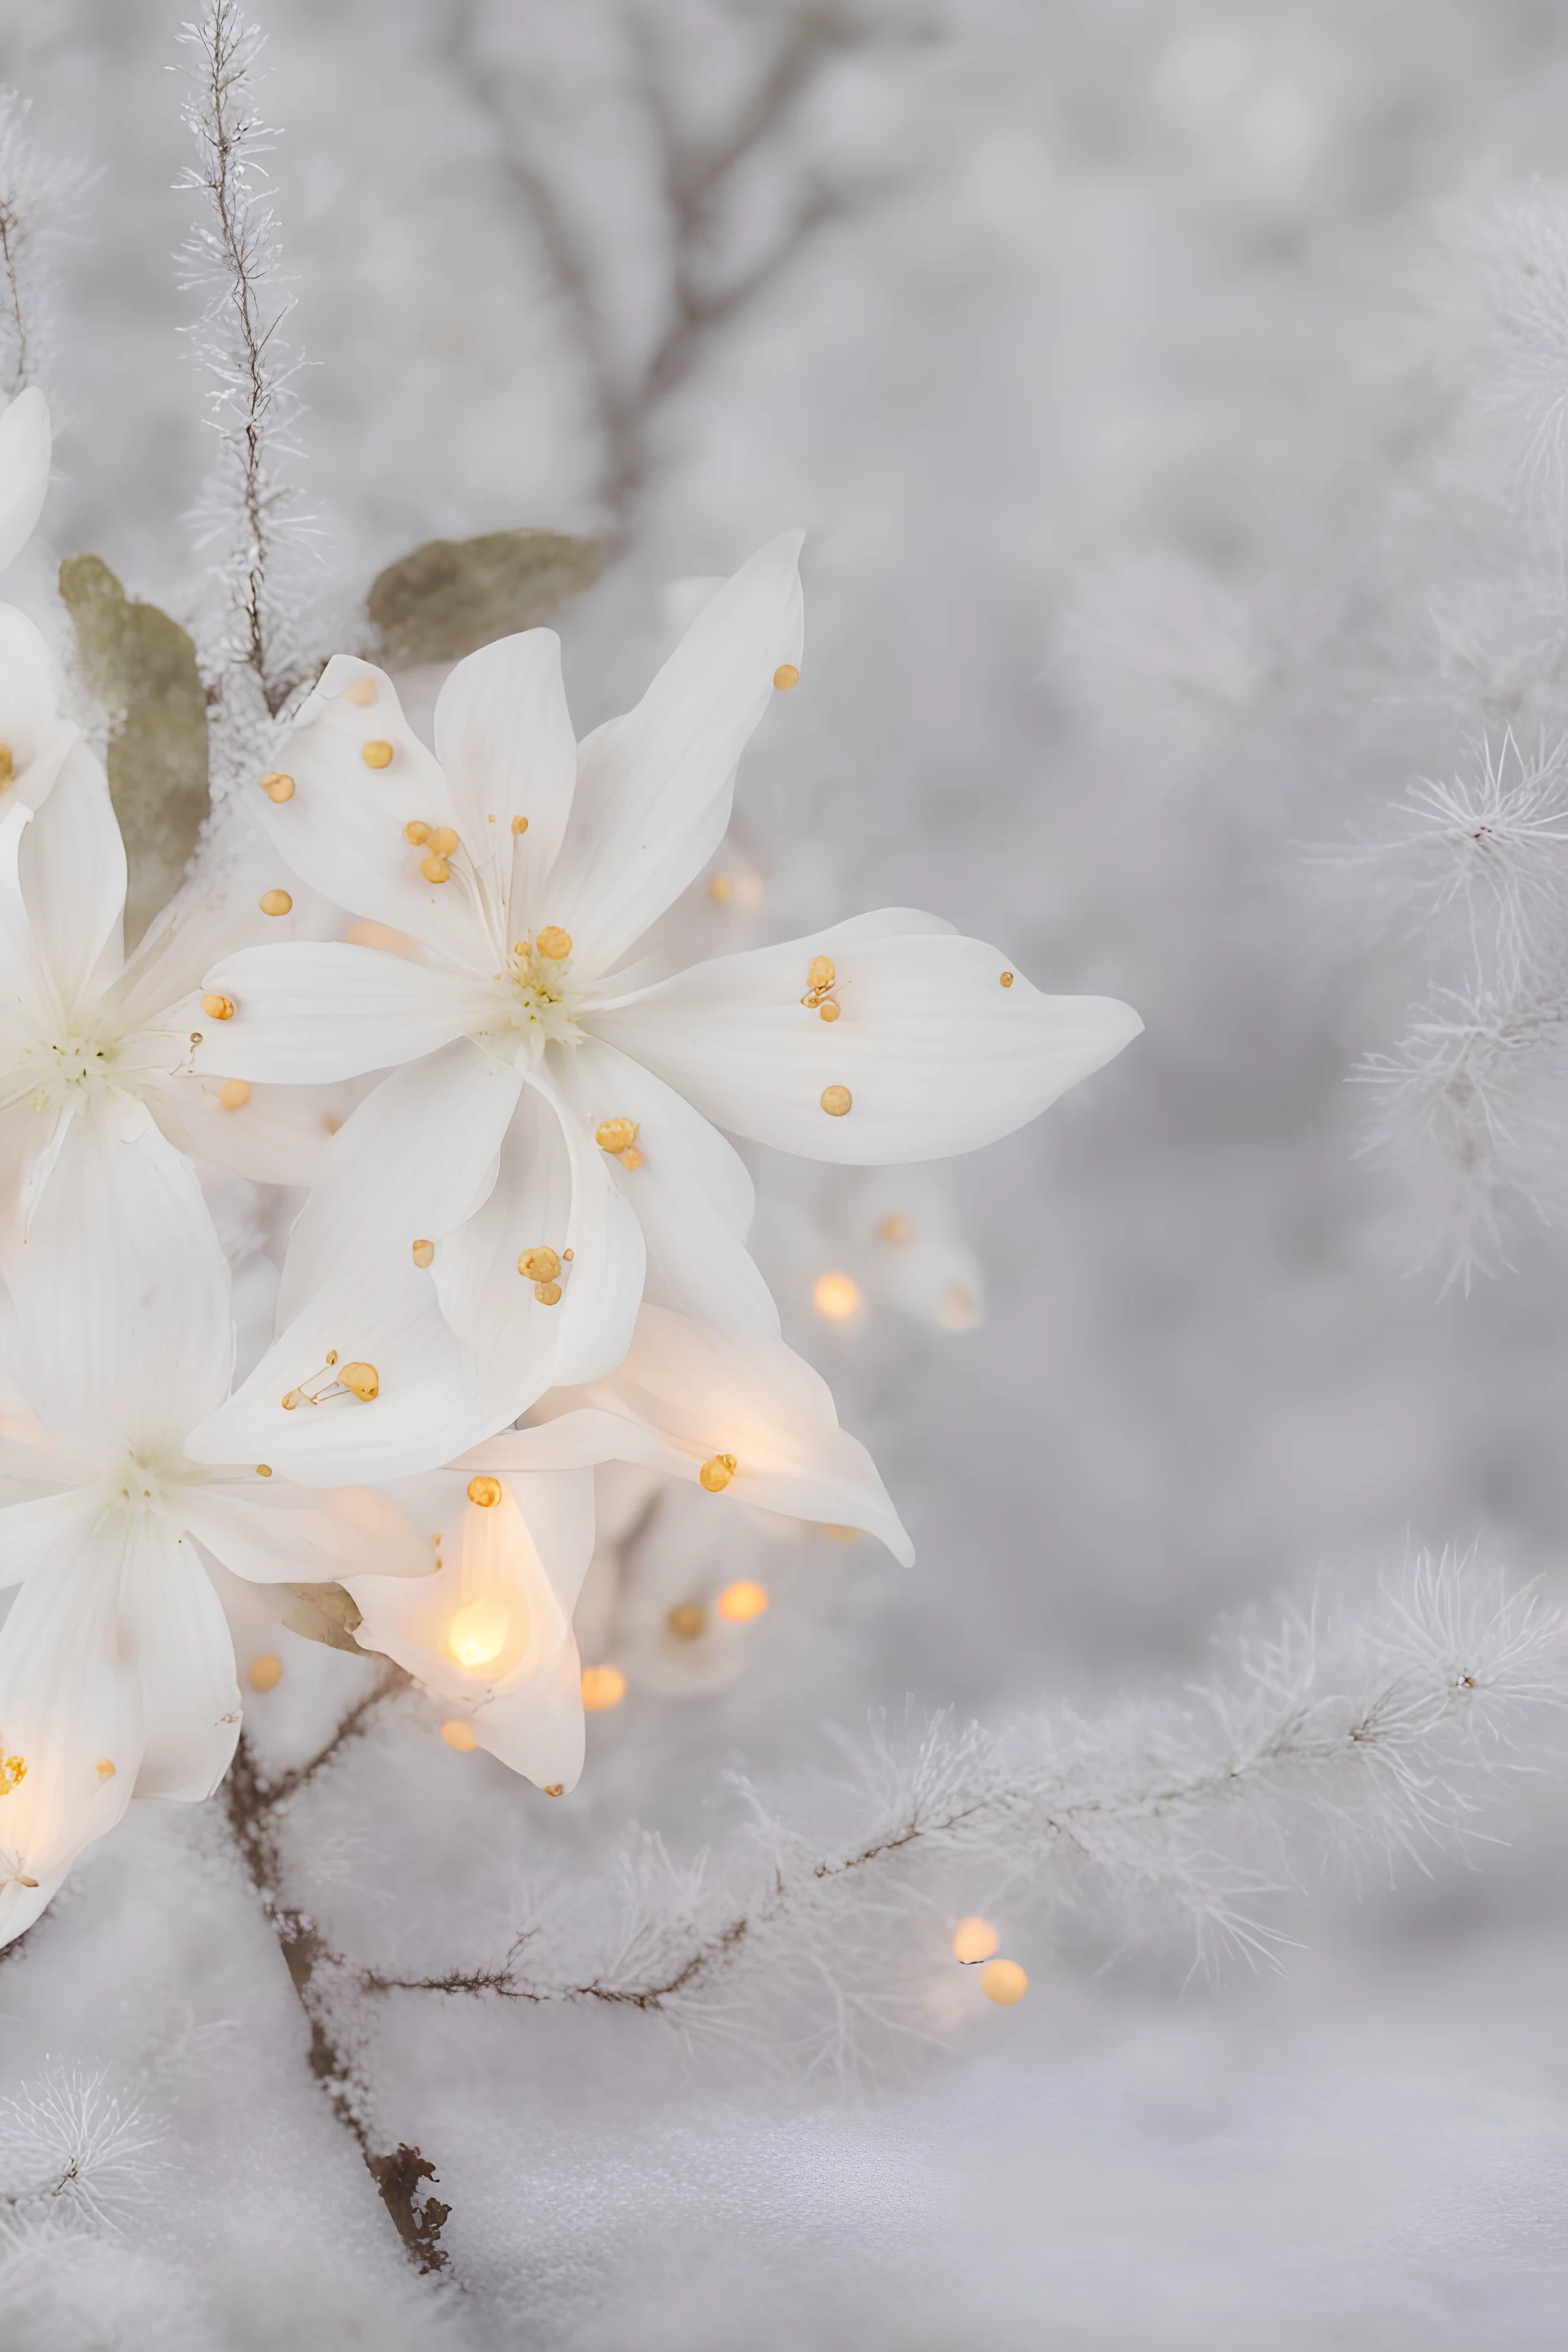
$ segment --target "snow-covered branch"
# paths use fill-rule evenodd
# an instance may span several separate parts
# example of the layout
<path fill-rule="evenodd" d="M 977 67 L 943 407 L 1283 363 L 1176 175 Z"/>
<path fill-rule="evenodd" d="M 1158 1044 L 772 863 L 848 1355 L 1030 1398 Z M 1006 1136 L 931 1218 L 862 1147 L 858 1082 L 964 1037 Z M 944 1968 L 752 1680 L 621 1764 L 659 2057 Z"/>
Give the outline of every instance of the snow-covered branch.
<path fill-rule="evenodd" d="M 48 247 L 62 227 L 81 188 L 81 173 L 72 165 L 48 162 L 40 152 L 29 123 L 30 104 L 13 90 L 0 91 L 0 390 L 9 396 L 43 379 L 49 357 L 52 328 Z"/>

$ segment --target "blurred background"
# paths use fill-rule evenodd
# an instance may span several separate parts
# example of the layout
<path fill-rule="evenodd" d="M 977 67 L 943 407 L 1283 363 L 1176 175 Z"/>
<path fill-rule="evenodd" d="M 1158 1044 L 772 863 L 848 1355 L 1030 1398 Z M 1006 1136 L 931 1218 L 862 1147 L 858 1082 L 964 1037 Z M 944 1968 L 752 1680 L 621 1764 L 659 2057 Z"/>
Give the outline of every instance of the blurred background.
<path fill-rule="evenodd" d="M 266 0 L 273 162 L 308 404 L 298 468 L 347 630 L 374 574 L 417 543 L 531 524 L 600 541 L 602 577 L 556 615 L 579 731 L 636 698 L 700 590 L 783 527 L 806 527 L 807 658 L 742 763 L 734 834 L 679 919 L 700 953 L 720 953 L 887 903 L 928 907 L 1000 946 L 1041 987 L 1127 997 L 1148 1034 L 1034 1129 L 963 1163 L 869 1182 L 754 1154 L 759 1249 L 786 1323 L 875 1456 L 920 1551 L 910 1572 L 862 1544 L 793 1538 L 752 1649 L 672 1676 L 623 1625 L 628 1698 L 593 1724 L 575 1853 L 637 1818 L 690 1845 L 723 1817 L 725 1768 L 782 1768 L 828 1723 L 915 1700 L 984 1713 L 1193 1672 L 1217 1616 L 1305 1589 L 1321 1565 L 1370 1580 L 1417 1544 L 1468 1546 L 1560 1579 L 1568 1490 L 1564 1251 L 1552 1157 L 1503 1201 L 1490 1265 L 1468 1284 L 1433 1155 L 1375 1150 L 1374 1090 L 1353 1081 L 1447 970 L 1441 928 L 1344 857 L 1415 781 L 1562 723 L 1562 512 L 1521 464 L 1518 354 L 1498 341 L 1499 228 L 1568 176 L 1568 16 L 1539 0 Z M 1062 2346 L 1548 2345 L 1568 2273 L 1568 2053 L 1559 2018 L 1567 1822 L 1549 1768 L 1469 1868 L 1301 1893 L 1288 1976 L 1184 1987 L 1184 1955 L 1099 1979 L 1042 1944 L 1023 2010 L 971 2018 L 916 2085 L 826 2106 L 650 2060 L 624 2019 L 508 2045 L 511 2137 L 465 2124 L 457 2088 L 490 2044 L 452 2037 L 406 2061 L 461 2228 L 471 2300 L 438 2321 L 407 2300 L 333 2127 L 282 2085 L 288 1995 L 243 1977 L 178 1996 L 225 2055 L 179 2094 L 186 2147 L 220 2078 L 262 2135 L 258 2182 L 213 2158 L 146 2284 L 149 2331 L 187 2296 L 225 2344 L 271 2343 L 250 2288 L 323 2341 L 720 2345 Z M 181 521 L 211 460 L 172 253 L 189 227 L 174 13 L 160 0 L 3 0 L 0 77 L 32 99 L 38 139 L 91 173 L 57 258 L 57 467 L 35 585 L 65 553 L 100 553 L 132 592 L 188 618 L 201 577 Z M 170 1971 L 216 1964 L 149 1927 L 128 1936 L 112 1991 L 82 1953 L 0 2020 L 9 2063 L 29 2044 L 110 2056 Z M 124 1900 L 142 1851 L 102 1864 L 82 1906 Z M 685 1573 L 675 1528 L 643 1614 L 654 1625 Z"/>

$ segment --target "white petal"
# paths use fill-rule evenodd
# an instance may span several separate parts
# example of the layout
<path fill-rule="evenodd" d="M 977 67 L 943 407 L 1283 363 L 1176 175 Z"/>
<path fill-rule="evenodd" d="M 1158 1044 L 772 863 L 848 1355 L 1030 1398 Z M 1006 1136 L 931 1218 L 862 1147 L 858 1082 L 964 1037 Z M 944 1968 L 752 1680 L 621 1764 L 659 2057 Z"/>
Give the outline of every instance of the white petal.
<path fill-rule="evenodd" d="M 314 1294 L 282 1330 L 247 1381 L 191 1433 L 185 1444 L 189 1459 L 216 1467 L 266 1462 L 279 1475 L 312 1487 L 380 1484 L 447 1462 L 490 1426 L 477 1402 L 473 1364 L 440 1315 L 432 1286 L 410 1260 L 405 1267 L 353 1265 Z M 317 1403 L 282 1404 L 305 1383 L 314 1391 L 331 1382 L 330 1350 L 340 1364 L 364 1363 L 375 1368 L 379 1392 L 368 1402 L 345 1390 Z"/>
<path fill-rule="evenodd" d="M 166 1020 L 170 1009 L 204 992 L 205 975 L 218 959 L 254 944 L 276 944 L 341 938 L 346 927 L 342 909 L 291 877 L 280 877 L 277 854 L 258 825 L 242 822 L 225 835 L 222 856 L 205 856 L 153 921 L 128 959 L 115 994 L 122 1020 L 129 1028 Z M 263 911 L 259 900 L 282 879 L 293 901 L 289 913 L 277 918 Z M 199 1019 L 184 1023 L 184 1029 L 207 1026 Z"/>
<path fill-rule="evenodd" d="M 489 1439 L 479 1451 L 492 1471 L 563 1468 L 610 1458 L 638 1462 L 692 1480 L 716 1457 L 733 1454 L 738 1465 L 723 1490 L 731 1496 L 789 1517 L 858 1527 L 879 1537 L 907 1565 L 913 1551 L 865 1447 L 839 1427 L 831 1393 L 818 1374 L 779 1340 L 765 1335 L 721 1335 L 668 1310 L 645 1306 L 627 1360 L 612 1379 L 589 1384 L 564 1403 L 579 1407 L 537 1426 Z"/>
<path fill-rule="evenodd" d="M 731 1146 L 679 1095 L 639 1064 L 591 1036 L 575 1050 L 554 1060 L 562 1093 L 587 1142 L 605 1121 L 628 1118 L 637 1124 L 640 1164 L 629 1170 L 614 1155 L 605 1155 L 609 1175 L 640 1223 L 647 1249 L 646 1297 L 723 1329 L 778 1331 L 778 1312 L 766 1285 L 744 1244 L 755 1204 L 752 1178 Z"/>
<path fill-rule="evenodd" d="M 538 629 L 492 642 L 458 664 L 442 686 L 435 714 L 436 749 L 459 811 L 461 838 L 476 863 L 494 875 L 493 901 L 516 910 L 515 936 L 536 926 L 529 912 L 531 877 L 547 873 L 559 849 L 570 810 L 576 771 L 576 748 L 561 676 L 559 640 L 552 631 Z M 526 821 L 523 834 L 513 835 L 513 818 Z"/>
<path fill-rule="evenodd" d="M 63 1444 L 115 1464 L 129 1448 L 182 1443 L 187 1429 L 226 1393 L 234 1359 L 228 1272 L 195 1171 L 146 1118 L 135 1140 L 123 1139 L 110 1104 L 74 1119 L 35 1216 L 15 1276 L 22 1382 L 39 1417 Z"/>
<path fill-rule="evenodd" d="M 10 563 L 29 538 L 41 513 L 47 487 L 52 457 L 52 431 L 45 394 L 36 386 L 27 386 L 11 400 L 0 415 L 0 569 Z"/>
<path fill-rule="evenodd" d="M 340 1276 L 346 1258 L 373 1270 L 385 1264 L 399 1276 L 412 1265 L 412 1244 L 420 1239 L 436 1243 L 475 1213 L 495 1183 L 499 1152 L 522 1089 L 520 1075 L 465 1039 L 393 1074 L 365 1097 L 332 1139 L 314 1189 L 291 1232 L 278 1306 L 280 1326 L 307 1306 L 313 1294 Z"/>
<path fill-rule="evenodd" d="M 79 1548 L 100 1515 L 100 1503 L 88 1488 L 74 1486 L 0 1507 L 0 1586 L 14 1586 L 25 1580 L 37 1570 Z"/>
<path fill-rule="evenodd" d="M 291 870 L 325 897 L 351 911 L 410 935 L 461 966 L 481 954 L 482 926 L 460 880 L 433 884 L 421 874 L 422 848 L 405 840 L 404 827 L 414 820 L 463 833 L 460 814 L 437 762 L 405 719 L 395 688 L 384 672 L 351 656 L 331 659 L 279 755 L 279 768 L 295 781 L 292 795 L 280 803 L 259 793 L 252 806 L 267 835 Z M 391 743 L 394 758 L 385 767 L 371 767 L 362 756 L 366 746 Z M 348 699 L 348 689 L 373 687 L 375 699 L 367 706 Z"/>
<path fill-rule="evenodd" d="M 20 883 L 38 951 L 48 966 L 62 1006 L 68 1013 L 112 978 L 121 961 L 121 928 L 126 890 L 126 857 L 104 771 L 85 746 L 79 743 L 67 757 L 51 792 L 38 808 L 18 847 Z"/>
<path fill-rule="evenodd" d="M 78 726 L 60 716 L 61 682 L 57 663 L 38 628 L 16 608 L 0 603 L 0 738 L 12 758 L 10 791 L 21 803 L 36 809 L 47 797 L 66 756 L 81 739 Z"/>
<path fill-rule="evenodd" d="M 316 1177 L 334 1129 L 333 1095 L 321 1089 L 255 1085 L 243 1104 L 225 1103 L 219 1077 L 173 1077 L 142 1084 L 142 1096 L 168 1140 L 179 1150 L 261 1183 L 305 1186 Z"/>
<path fill-rule="evenodd" d="M 131 1801 L 142 1754 L 142 1707 L 137 1676 L 121 1647 L 120 1617 L 122 1537 L 117 1530 L 90 1541 L 26 1580 L 0 1633 L 0 1755 L 23 1759 L 26 1776 L 0 1801 L 0 1944 L 7 1943 L 32 1923 L 81 1849 L 114 1826 Z"/>
<path fill-rule="evenodd" d="M 320 1083 L 407 1064 L 482 1025 L 491 1007 L 491 992 L 466 976 L 370 948 L 337 943 L 294 943 L 245 950 L 217 963 L 205 977 L 205 989 L 233 999 L 237 1013 L 222 1024 L 206 1024 L 193 1062 L 198 1073 L 289 1083 Z"/>
<path fill-rule="evenodd" d="M 544 1072 L 526 1087 L 501 1150 L 500 1174 L 487 1202 L 468 1222 L 438 1242 L 431 1272 L 445 1317 L 478 1363 L 492 1428 L 513 1419 L 550 1387 L 596 1376 L 619 1363 L 629 1343 L 643 1287 L 644 1252 L 637 1218 L 617 1194 L 599 1152 L 574 1125 L 566 1128 Z M 544 1304 L 518 1264 L 524 1252 L 549 1246 L 562 1261 L 557 1303 Z"/>
<path fill-rule="evenodd" d="M 952 934 L 869 935 L 849 923 L 801 940 L 701 964 L 593 1017 L 595 1032 L 653 1069 L 720 1126 L 759 1141 L 817 1159 L 866 1165 L 945 1157 L 982 1146 L 1026 1124 L 1070 1086 L 1110 1061 L 1142 1027 L 1137 1014 L 1115 999 L 1042 996 L 996 949 Z M 841 1017 L 826 1024 L 801 1001 L 816 955 L 834 961 Z M 822 1100 L 830 1088 L 847 1088 L 852 1106 L 845 1116 L 830 1116 Z"/>
<path fill-rule="evenodd" d="M 709 602 L 634 710 L 596 729 L 579 747 L 577 788 L 563 847 L 539 902 L 540 919 L 563 926 L 574 940 L 581 972 L 607 972 L 700 871 L 728 828 L 736 762 L 774 695 L 774 670 L 800 663 L 803 621 L 797 563 L 802 534 L 790 531 L 763 548 Z"/>
<path fill-rule="evenodd" d="M 56 1015 L 56 997 L 51 979 L 36 943 L 22 889 L 19 862 L 22 844 L 33 813 L 21 802 L 10 802 L 0 814 L 0 1059 L 11 1064 L 18 1046 L 53 1030 Z"/>
<path fill-rule="evenodd" d="M 395 1658 L 433 1692 L 458 1706 L 482 1745 L 542 1785 L 574 1786 L 583 1761 L 580 1675 L 569 1613 L 593 1551 L 592 1479 L 580 1475 L 502 1485 L 500 1501 L 490 1508 L 465 1503 L 461 1526 L 447 1531 L 445 1562 L 435 1576 L 399 1583 L 378 1578 L 358 1578 L 349 1588 L 364 1615 L 355 1639 Z"/>
<path fill-rule="evenodd" d="M 425 1576 L 431 1568 L 430 1550 L 404 1512 L 386 1497 L 364 1487 L 304 1492 L 275 1478 L 266 1481 L 252 1479 L 191 1486 L 183 1499 L 187 1530 L 236 1575 L 258 1582 L 341 1580 L 351 1575 Z"/>
<path fill-rule="evenodd" d="M 143 1752 L 134 1788 L 137 1796 L 198 1801 L 211 1794 L 226 1770 L 237 1741 L 241 1713 L 232 1642 L 221 1604 L 193 1548 L 153 1521 L 134 1522 L 125 1552 L 121 1610 L 121 1643 L 142 1687 Z"/>

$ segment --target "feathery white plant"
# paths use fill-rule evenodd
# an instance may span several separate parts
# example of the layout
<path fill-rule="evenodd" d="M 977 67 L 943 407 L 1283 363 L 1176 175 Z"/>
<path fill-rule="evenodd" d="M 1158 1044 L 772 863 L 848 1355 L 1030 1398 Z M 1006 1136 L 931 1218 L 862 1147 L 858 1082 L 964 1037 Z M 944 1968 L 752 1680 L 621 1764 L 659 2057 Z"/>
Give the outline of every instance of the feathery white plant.
<path fill-rule="evenodd" d="M 206 298 L 196 332 L 200 360 L 211 380 L 210 419 L 220 441 L 218 460 L 191 518 L 196 545 L 220 551 L 212 572 L 222 593 L 202 651 L 210 686 L 216 689 L 215 798 L 262 753 L 271 726 L 304 681 L 309 663 L 300 621 L 309 585 L 307 557 L 311 524 L 290 471 L 300 454 L 294 432 L 303 406 L 297 383 L 303 362 L 283 336 L 295 299 L 283 274 L 280 239 L 264 162 L 279 135 L 258 113 L 252 87 L 265 38 L 235 0 L 212 0 L 203 17 L 180 37 L 193 55 L 184 114 L 199 155 L 175 184 L 201 198 L 203 210 L 180 254 L 182 289 Z"/>
<path fill-rule="evenodd" d="M 81 173 L 71 164 L 50 160 L 39 151 L 29 126 L 30 105 L 16 91 L 0 90 L 0 391 L 9 397 L 42 379 L 51 354 L 53 324 L 48 251 L 81 187 Z"/>
<path fill-rule="evenodd" d="M 100 2231 L 116 2230 L 146 2197 L 163 2133 L 141 2098 L 114 2087 L 108 2071 L 52 2067 L 0 2104 L 0 2210 L 12 2222 L 80 2226 Z"/>
<path fill-rule="evenodd" d="M 942 2023 L 943 1935 L 954 1914 L 998 1906 L 1084 1918 L 1097 1942 L 1166 1939 L 1174 1927 L 1199 1963 L 1276 1953 L 1283 1936 L 1267 1904 L 1334 1854 L 1415 1864 L 1476 1837 L 1489 1794 L 1534 1717 L 1568 1701 L 1568 1612 L 1467 1558 L 1421 1556 L 1364 1596 L 1348 1585 L 1323 1589 L 1266 1633 L 1243 1623 L 1222 1632 L 1210 1675 L 1173 1695 L 1129 1696 L 1096 1719 L 1068 1710 L 992 1730 L 943 1715 L 843 1744 L 847 1769 L 783 1802 L 739 1781 L 751 1819 L 726 1852 L 679 1864 L 658 1837 L 637 1837 L 613 1870 L 541 1889 L 511 1948 L 489 1968 L 358 1972 L 367 1991 L 487 1994 L 523 2003 L 619 2005 L 665 2016 L 685 2032 L 739 2036 L 815 2068 L 848 2069 L 891 2028 L 928 2032 Z"/>

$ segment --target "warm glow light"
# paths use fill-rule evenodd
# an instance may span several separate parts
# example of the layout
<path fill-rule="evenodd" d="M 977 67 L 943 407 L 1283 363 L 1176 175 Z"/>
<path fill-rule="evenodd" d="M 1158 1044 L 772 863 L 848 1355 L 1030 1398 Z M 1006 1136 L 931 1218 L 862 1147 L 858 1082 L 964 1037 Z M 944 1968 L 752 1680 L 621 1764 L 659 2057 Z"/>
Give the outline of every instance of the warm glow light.
<path fill-rule="evenodd" d="M 385 924 L 368 919 L 360 919 L 352 923 L 343 935 L 344 942 L 399 955 L 409 960 L 423 960 L 423 951 L 417 941 L 407 935 Z"/>
<path fill-rule="evenodd" d="M 979 1319 L 978 1307 L 973 1292 L 963 1284 L 952 1284 L 943 1289 L 937 1319 L 942 1328 L 951 1331 L 963 1331 L 973 1328 Z"/>
<path fill-rule="evenodd" d="M 720 1616 L 731 1622 L 746 1622 L 763 1614 L 769 1607 L 769 1596 L 764 1587 L 752 1580 L 741 1580 L 727 1586 L 718 1596 L 716 1606 Z"/>
<path fill-rule="evenodd" d="M 468 1723 L 458 1717 L 444 1722 L 440 1727 L 440 1735 L 445 1743 L 456 1751 L 465 1753 L 474 1750 L 478 1746 L 477 1737 Z"/>
<path fill-rule="evenodd" d="M 960 1921 L 952 1937 L 952 1948 L 955 1958 L 967 1966 L 989 1960 L 996 1952 L 1001 1939 L 992 1924 L 978 1916 L 969 1916 Z"/>
<path fill-rule="evenodd" d="M 276 1655 L 263 1654 L 255 1658 L 248 1668 L 247 1680 L 251 1688 L 258 1693 L 273 1689 L 280 1679 L 283 1670 L 282 1663 Z"/>
<path fill-rule="evenodd" d="M 619 1705 L 626 1695 L 626 1675 L 611 1664 L 584 1667 L 581 1677 L 582 1700 L 584 1709 L 589 1712 L 606 1711 Z"/>
<path fill-rule="evenodd" d="M 1022 2000 L 1028 1988 L 1027 1975 L 1020 1964 L 1006 1958 L 994 1958 L 986 1963 L 981 1973 L 981 1990 L 989 2000 L 999 2006 L 1013 2006 Z"/>
<path fill-rule="evenodd" d="M 827 1319 L 843 1320 L 850 1318 L 859 1311 L 862 1304 L 862 1295 L 858 1286 L 850 1276 L 838 1270 L 821 1275 L 814 1284 L 812 1297 L 816 1310 Z"/>
<path fill-rule="evenodd" d="M 481 1599 L 458 1611 L 447 1631 L 447 1646 L 457 1662 L 467 1669 L 476 1670 L 493 1661 L 505 1647 L 511 1622 L 507 1609 L 496 1599 Z"/>

